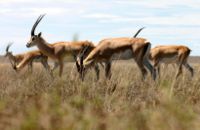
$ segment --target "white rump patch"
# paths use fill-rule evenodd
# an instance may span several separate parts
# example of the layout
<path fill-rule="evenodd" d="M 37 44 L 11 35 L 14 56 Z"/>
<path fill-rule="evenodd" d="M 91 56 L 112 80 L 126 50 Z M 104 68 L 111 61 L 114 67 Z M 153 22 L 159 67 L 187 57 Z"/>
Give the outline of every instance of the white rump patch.
<path fill-rule="evenodd" d="M 150 41 L 148 40 L 146 40 L 145 43 L 150 43 Z"/>

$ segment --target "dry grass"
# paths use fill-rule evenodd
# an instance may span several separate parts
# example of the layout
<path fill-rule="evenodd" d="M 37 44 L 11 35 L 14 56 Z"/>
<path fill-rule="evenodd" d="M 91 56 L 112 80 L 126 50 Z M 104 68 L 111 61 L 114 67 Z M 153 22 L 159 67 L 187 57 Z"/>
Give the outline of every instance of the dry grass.
<path fill-rule="evenodd" d="M 38 64 L 33 73 L 29 73 L 25 71 L 16 74 L 11 68 L 5 64 L 0 65 L 0 130 L 34 130 L 38 129 L 55 130 L 73 130 L 71 129 L 80 130 L 200 130 L 200 84 L 199 65 L 193 65 L 195 68 L 195 78 L 189 78 L 189 73 L 185 72 L 183 76 L 176 81 L 174 80 L 175 74 L 175 70 L 172 66 L 164 70 L 161 77 L 157 82 L 153 82 L 150 77 L 144 81 L 140 81 L 140 74 L 137 67 L 131 62 L 119 62 L 116 64 L 114 63 L 112 70 L 113 75 L 111 81 L 106 81 L 104 77 L 104 72 L 102 69 L 100 79 L 97 83 L 93 69 L 87 74 L 85 82 L 81 82 L 78 78 L 77 73 L 72 68 L 72 64 L 66 64 L 64 75 L 62 78 L 57 77 L 53 80 Z M 59 75 L 56 71 L 54 75 Z"/>

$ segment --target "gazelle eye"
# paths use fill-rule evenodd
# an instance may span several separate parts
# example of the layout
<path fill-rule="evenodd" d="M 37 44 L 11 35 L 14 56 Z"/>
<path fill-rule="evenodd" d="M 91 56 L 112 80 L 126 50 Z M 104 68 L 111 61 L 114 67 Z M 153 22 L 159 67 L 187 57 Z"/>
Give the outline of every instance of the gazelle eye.
<path fill-rule="evenodd" d="M 35 37 L 33 37 L 32 40 L 33 42 L 35 39 Z"/>

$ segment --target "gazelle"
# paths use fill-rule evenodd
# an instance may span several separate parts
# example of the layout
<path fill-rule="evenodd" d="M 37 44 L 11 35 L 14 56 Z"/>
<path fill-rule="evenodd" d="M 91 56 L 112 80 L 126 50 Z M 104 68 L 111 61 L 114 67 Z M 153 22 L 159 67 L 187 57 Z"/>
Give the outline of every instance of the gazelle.
<path fill-rule="evenodd" d="M 26 66 L 27 64 L 30 70 L 31 69 L 32 71 L 33 62 L 41 62 L 41 63 L 46 70 L 50 71 L 50 68 L 48 64 L 48 57 L 44 55 L 39 51 L 38 50 L 34 51 L 30 51 L 22 54 L 13 55 L 13 54 L 9 49 L 11 45 L 10 43 L 6 48 L 6 52 L 5 57 L 8 57 L 11 63 L 12 67 L 16 70 L 20 70 Z"/>
<path fill-rule="evenodd" d="M 113 55 L 116 54 L 121 54 L 125 53 L 127 54 L 127 58 L 134 58 L 139 68 L 142 73 L 143 78 L 146 76 L 147 72 L 145 68 L 146 66 L 151 73 L 154 80 L 156 77 L 156 73 L 154 73 L 154 70 L 152 66 L 148 60 L 149 52 L 152 44 L 145 39 L 141 38 L 127 38 L 123 37 L 125 38 L 113 38 L 105 39 L 99 42 L 99 43 L 89 54 L 85 59 L 83 58 L 84 54 L 83 52 L 80 56 L 79 62 L 77 58 L 77 61 L 76 61 L 81 69 L 80 73 L 81 73 L 82 80 L 84 80 L 85 73 L 88 68 L 93 66 L 96 63 L 100 62 L 104 62 L 106 67 L 105 68 L 105 76 L 108 78 L 112 77 L 111 76 L 111 64 L 113 59 Z"/>
<path fill-rule="evenodd" d="M 75 59 L 77 68 L 79 73 L 82 75 L 81 72 L 82 74 L 81 69 L 80 62 L 80 58 L 85 59 L 89 54 L 92 50 L 90 49 L 88 52 L 88 47 L 86 47 L 80 52 L 82 53 L 78 53 L 80 54 L 74 57 Z M 138 35 L 145 27 L 140 28 L 138 31 L 137 31 L 133 37 L 134 38 L 136 38 Z M 116 55 L 113 57 L 124 57 L 122 55 L 116 56 Z M 103 66 L 102 62 L 99 63 Z M 86 52 L 88 53 L 85 53 Z M 83 78 L 82 79 L 83 81 Z"/>
<path fill-rule="evenodd" d="M 184 66 L 191 74 L 192 77 L 193 75 L 193 69 L 188 63 L 188 61 L 187 61 L 191 51 L 187 46 L 179 45 L 170 45 L 164 46 L 166 45 L 160 45 L 162 46 L 158 46 L 152 49 L 151 48 L 150 55 L 150 60 L 152 61 L 153 65 L 153 66 L 159 74 L 159 67 L 161 63 L 169 64 L 176 63 L 178 66 L 178 70 L 176 75 L 176 79 L 182 72 L 182 66 Z"/>
<path fill-rule="evenodd" d="M 78 71 L 81 75 L 80 59 L 80 58 L 82 54 L 82 59 L 85 59 L 89 54 L 92 50 L 90 50 L 95 48 L 91 48 L 85 47 L 79 54 L 74 57 Z M 138 35 L 145 27 L 141 28 L 137 31 L 133 37 L 134 38 L 136 38 Z M 103 66 L 104 67 L 102 63 L 103 62 L 100 62 L 101 66 Z M 118 56 L 122 57 L 124 56 L 120 55 Z M 117 55 L 116 57 L 118 57 Z"/>
<path fill-rule="evenodd" d="M 40 15 L 34 24 L 31 31 L 31 37 L 29 41 L 26 46 L 29 48 L 33 46 L 37 46 L 41 52 L 45 55 L 46 55 L 50 58 L 51 58 L 57 62 L 58 62 L 59 66 L 60 66 L 59 75 L 60 76 L 62 75 L 64 62 L 64 57 L 67 56 L 74 56 L 74 57 L 80 53 L 83 48 L 87 46 L 88 48 L 88 50 L 92 50 L 95 47 L 92 42 L 87 41 L 83 41 L 67 42 L 58 42 L 50 44 L 40 35 L 42 34 L 41 32 L 37 35 L 35 34 L 35 30 L 37 26 L 44 16 L 45 15 Z M 98 79 L 99 70 L 98 66 L 95 67 L 95 68 L 97 76 Z"/>

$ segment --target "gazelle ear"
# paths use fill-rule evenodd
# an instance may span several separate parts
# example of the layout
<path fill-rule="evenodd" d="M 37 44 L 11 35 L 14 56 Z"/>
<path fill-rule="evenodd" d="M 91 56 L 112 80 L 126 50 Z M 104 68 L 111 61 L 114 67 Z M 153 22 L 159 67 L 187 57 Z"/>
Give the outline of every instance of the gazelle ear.
<path fill-rule="evenodd" d="M 41 37 L 42 33 L 41 31 L 38 35 L 38 37 Z"/>

